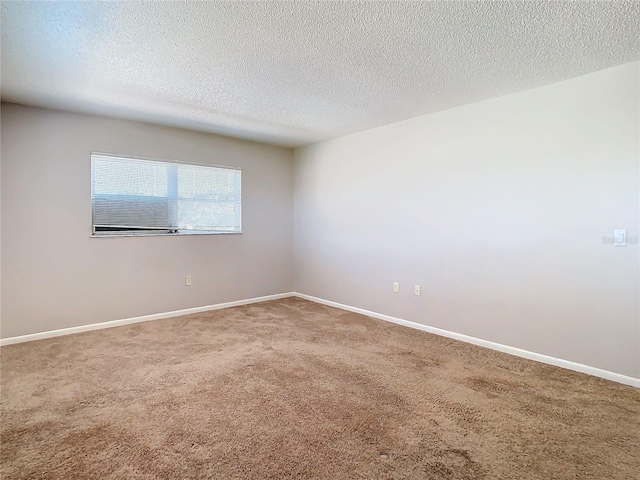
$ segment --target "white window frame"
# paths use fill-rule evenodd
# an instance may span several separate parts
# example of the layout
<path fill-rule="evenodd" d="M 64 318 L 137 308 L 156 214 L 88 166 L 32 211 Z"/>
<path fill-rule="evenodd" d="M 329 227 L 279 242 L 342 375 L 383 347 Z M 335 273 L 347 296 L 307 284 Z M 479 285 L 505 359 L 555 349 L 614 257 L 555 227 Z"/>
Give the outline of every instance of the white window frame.
<path fill-rule="evenodd" d="M 239 231 L 208 231 L 186 230 L 164 231 L 153 232 L 151 228 L 140 232 L 104 232 L 96 233 L 95 230 L 93 213 L 93 186 L 91 185 L 90 201 L 91 231 L 91 238 L 118 238 L 123 237 L 176 236 L 221 235 L 238 235 L 243 233 L 242 214 L 240 216 Z M 240 181 L 242 184 L 242 168 L 237 166 L 221 165 L 179 160 L 171 160 L 142 156 L 98 152 L 92 151 L 90 157 L 90 164 L 93 156 L 102 156 L 161 163 L 168 164 L 178 164 L 225 169 L 234 170 L 240 172 Z M 168 183 L 168 189 L 173 188 L 174 192 L 177 190 L 177 175 L 173 175 L 169 174 Z M 90 166 L 90 177 L 93 174 L 91 164 Z M 172 170 L 177 173 L 177 169 L 169 169 Z M 242 191 L 242 185 L 240 185 L 240 191 Z M 90 178 L 90 184 L 92 184 L 92 179 Z M 243 204 L 241 199 L 241 208 Z"/>

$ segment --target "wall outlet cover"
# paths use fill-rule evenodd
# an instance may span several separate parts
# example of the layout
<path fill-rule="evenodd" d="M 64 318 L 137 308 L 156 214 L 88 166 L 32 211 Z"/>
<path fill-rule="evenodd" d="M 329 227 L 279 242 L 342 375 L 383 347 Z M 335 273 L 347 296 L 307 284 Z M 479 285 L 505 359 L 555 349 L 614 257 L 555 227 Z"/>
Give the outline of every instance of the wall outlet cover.
<path fill-rule="evenodd" d="M 614 229 L 614 246 L 626 246 L 627 244 L 627 230 L 625 229 Z"/>

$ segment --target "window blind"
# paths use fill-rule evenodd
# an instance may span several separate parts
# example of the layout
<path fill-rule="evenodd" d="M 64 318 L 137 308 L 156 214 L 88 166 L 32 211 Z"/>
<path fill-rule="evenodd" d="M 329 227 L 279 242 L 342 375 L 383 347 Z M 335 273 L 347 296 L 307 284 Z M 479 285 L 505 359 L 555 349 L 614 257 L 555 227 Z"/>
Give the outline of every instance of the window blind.
<path fill-rule="evenodd" d="M 91 154 L 91 184 L 93 231 L 94 235 L 108 235 L 148 233 L 241 233 L 241 169 L 233 167 L 207 166 L 97 154 Z"/>

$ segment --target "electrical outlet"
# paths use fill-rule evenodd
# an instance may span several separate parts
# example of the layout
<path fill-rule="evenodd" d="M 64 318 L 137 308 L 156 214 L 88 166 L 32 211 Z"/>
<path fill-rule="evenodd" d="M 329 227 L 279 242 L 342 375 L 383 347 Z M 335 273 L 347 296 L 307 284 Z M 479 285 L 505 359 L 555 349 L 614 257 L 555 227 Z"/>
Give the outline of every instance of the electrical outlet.
<path fill-rule="evenodd" d="M 420 296 L 421 294 L 421 286 L 416 284 L 414 287 L 414 293 L 416 296 Z"/>
<path fill-rule="evenodd" d="M 400 292 L 399 291 L 399 284 L 398 282 L 394 282 L 393 285 L 393 291 L 396 293 Z"/>
<path fill-rule="evenodd" d="M 191 286 L 192 284 L 192 278 L 189 274 L 189 276 L 185 276 L 185 286 Z"/>

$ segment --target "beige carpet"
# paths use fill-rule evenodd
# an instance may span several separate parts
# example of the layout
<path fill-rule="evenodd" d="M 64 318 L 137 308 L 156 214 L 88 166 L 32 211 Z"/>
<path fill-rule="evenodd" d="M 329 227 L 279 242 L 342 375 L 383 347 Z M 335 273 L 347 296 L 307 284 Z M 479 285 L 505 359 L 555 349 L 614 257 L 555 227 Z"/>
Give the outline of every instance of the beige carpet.
<path fill-rule="evenodd" d="M 1 351 L 1 455 L 3 479 L 288 479 L 636 479 L 640 470 L 640 390 L 293 298 L 4 347 Z"/>

